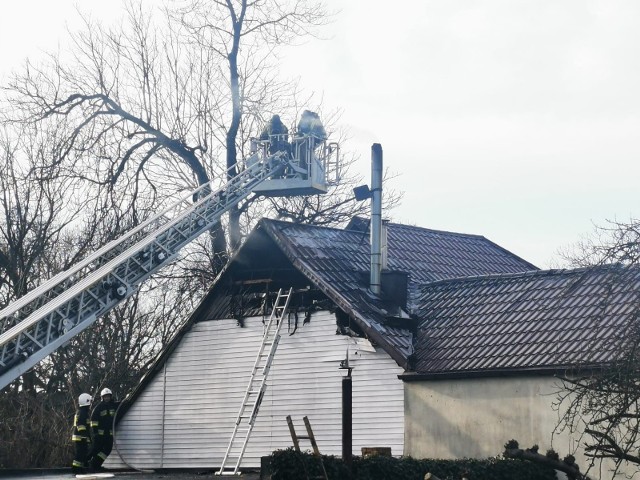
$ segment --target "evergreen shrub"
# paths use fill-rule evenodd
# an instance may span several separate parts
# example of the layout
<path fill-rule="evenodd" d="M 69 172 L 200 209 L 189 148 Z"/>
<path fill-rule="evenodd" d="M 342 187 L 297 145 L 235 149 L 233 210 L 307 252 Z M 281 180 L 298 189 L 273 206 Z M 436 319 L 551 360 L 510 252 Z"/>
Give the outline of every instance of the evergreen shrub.
<path fill-rule="evenodd" d="M 551 468 L 523 460 L 502 458 L 445 460 L 425 459 L 420 460 L 409 457 L 396 458 L 392 457 L 376 456 L 366 458 L 353 457 L 351 473 L 339 457 L 322 455 L 322 460 L 329 480 L 423 480 L 426 473 L 430 472 L 443 480 L 460 480 L 466 472 L 468 480 L 556 480 L 555 471 Z M 291 448 L 273 452 L 270 459 L 271 480 L 303 480 L 307 477 L 312 478 L 322 478 L 322 468 L 318 458 L 309 453 L 300 453 Z"/>

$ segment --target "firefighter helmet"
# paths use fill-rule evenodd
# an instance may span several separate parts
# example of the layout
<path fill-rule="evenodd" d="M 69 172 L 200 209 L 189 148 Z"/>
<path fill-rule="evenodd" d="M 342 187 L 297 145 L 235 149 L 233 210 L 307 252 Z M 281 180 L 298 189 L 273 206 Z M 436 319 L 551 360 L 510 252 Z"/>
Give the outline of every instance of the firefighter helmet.
<path fill-rule="evenodd" d="M 78 402 L 80 407 L 84 406 L 88 406 L 91 404 L 92 398 L 88 393 L 83 393 L 78 397 Z"/>
<path fill-rule="evenodd" d="M 108 388 L 104 388 L 101 392 L 101 397 L 103 397 L 107 395 L 112 395 L 112 391 Z"/>

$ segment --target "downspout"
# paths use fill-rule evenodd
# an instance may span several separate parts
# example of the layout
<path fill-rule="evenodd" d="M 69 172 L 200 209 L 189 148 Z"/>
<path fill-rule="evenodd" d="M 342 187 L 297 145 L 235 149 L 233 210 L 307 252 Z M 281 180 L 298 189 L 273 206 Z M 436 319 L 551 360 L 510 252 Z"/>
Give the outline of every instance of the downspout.
<path fill-rule="evenodd" d="M 372 187 L 371 216 L 371 258 L 370 289 L 375 294 L 380 296 L 381 290 L 381 275 L 382 257 L 381 246 L 382 224 L 382 171 L 383 159 L 382 148 L 380 144 L 374 143 L 372 146 Z"/>

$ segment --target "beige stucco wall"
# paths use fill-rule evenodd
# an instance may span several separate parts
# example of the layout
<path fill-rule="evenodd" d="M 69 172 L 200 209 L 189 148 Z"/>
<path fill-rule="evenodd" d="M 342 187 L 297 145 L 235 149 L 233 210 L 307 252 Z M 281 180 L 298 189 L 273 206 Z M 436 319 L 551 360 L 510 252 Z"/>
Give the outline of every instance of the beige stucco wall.
<path fill-rule="evenodd" d="M 524 448 L 537 443 L 542 451 L 551 447 L 551 434 L 557 421 L 557 415 L 550 407 L 556 387 L 554 378 L 537 377 L 521 379 L 483 379 L 447 380 L 424 382 L 405 382 L 405 453 L 414 457 L 451 458 L 471 457 L 482 458 L 501 453 L 506 442 L 511 439 L 517 439 Z M 553 439 L 554 446 L 558 452 L 566 452 L 570 442 L 567 437 Z"/>
<path fill-rule="evenodd" d="M 566 432 L 551 435 L 558 423 L 558 412 L 552 408 L 559 386 L 557 378 L 540 376 L 524 378 L 493 378 L 405 382 L 405 454 L 418 458 L 484 458 L 502 454 L 504 443 L 515 438 L 523 449 L 538 444 L 543 455 L 548 448 L 554 448 L 562 457 L 572 451 L 580 443 Z M 606 465 L 603 469 L 594 468 L 589 471 L 592 478 L 609 478 Z M 587 468 L 589 461 L 577 451 L 576 459 L 583 471 Z"/>

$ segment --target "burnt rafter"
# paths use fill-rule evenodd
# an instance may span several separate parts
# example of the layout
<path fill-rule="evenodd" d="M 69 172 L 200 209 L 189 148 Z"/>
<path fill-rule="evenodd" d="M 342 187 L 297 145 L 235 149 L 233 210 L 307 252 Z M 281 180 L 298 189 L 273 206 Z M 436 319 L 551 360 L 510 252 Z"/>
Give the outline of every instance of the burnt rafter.
<path fill-rule="evenodd" d="M 281 286 L 277 283 L 263 278 L 260 282 L 251 282 L 233 281 L 226 283 L 224 289 L 220 289 L 211 307 L 208 319 L 218 319 L 233 318 L 240 321 L 248 317 L 269 315 L 278 290 Z M 330 301 L 320 290 L 309 285 L 303 286 L 293 286 L 289 308 L 292 316 L 290 321 L 294 322 L 296 314 L 299 321 L 296 325 L 309 323 L 311 312 L 327 308 Z M 283 280 L 281 284 L 286 284 L 288 280 Z"/>

